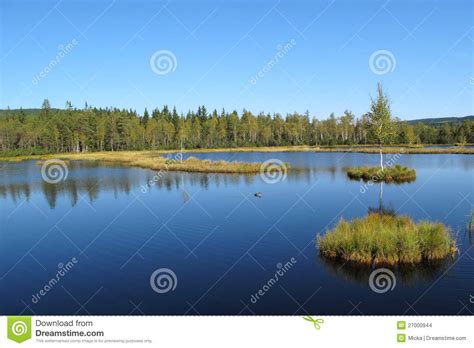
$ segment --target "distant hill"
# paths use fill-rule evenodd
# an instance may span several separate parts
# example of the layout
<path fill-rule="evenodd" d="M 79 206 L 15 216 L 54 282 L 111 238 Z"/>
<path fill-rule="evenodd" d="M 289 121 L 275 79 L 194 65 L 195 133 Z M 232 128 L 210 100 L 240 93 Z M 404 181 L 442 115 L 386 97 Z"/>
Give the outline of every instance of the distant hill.
<path fill-rule="evenodd" d="M 474 121 L 474 115 L 469 115 L 471 116 L 459 117 L 452 117 L 434 118 L 430 118 L 411 120 L 407 121 L 407 123 L 412 124 L 416 124 L 420 123 L 433 125 L 447 123 L 459 123 L 468 120 Z"/>

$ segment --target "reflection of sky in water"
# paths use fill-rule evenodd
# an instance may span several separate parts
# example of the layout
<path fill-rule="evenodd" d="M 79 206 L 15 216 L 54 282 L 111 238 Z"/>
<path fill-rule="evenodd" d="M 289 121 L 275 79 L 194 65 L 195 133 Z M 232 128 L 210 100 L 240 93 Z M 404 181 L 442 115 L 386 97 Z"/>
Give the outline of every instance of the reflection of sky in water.
<path fill-rule="evenodd" d="M 383 186 L 383 204 L 416 219 L 438 220 L 450 225 L 460 240 L 461 255 L 453 267 L 451 261 L 441 266 L 400 270 L 396 290 L 382 296 L 374 294 L 367 286 L 367 270 L 329 263 L 318 257 L 313 237 L 336 223 L 340 216 L 350 218 L 366 214 L 369 209 L 379 206 L 379 185 L 370 186 L 365 194 L 360 193 L 361 183 L 347 180 L 343 167 L 358 165 L 377 165 L 378 155 L 346 153 L 210 153 L 190 155 L 200 158 L 261 162 L 274 157 L 291 164 L 292 168 L 285 181 L 272 185 L 267 184 L 257 175 L 240 175 L 167 173 L 157 181 L 152 181 L 156 172 L 135 168 L 104 166 L 83 162 L 70 162 L 68 180 L 56 185 L 45 184 L 41 179 L 40 168 L 34 161 L 6 164 L 0 171 L 0 285 L 0 311 L 9 314 L 21 312 L 32 296 L 56 272 L 58 262 L 66 263 L 73 255 L 79 259 L 78 265 L 60 284 L 84 303 L 97 289 L 101 289 L 86 308 L 91 313 L 113 313 L 128 314 L 133 308 L 128 301 L 143 302 L 141 309 L 147 314 L 169 313 L 184 314 L 192 303 L 200 313 L 240 313 L 246 302 L 253 312 L 265 314 L 293 314 L 298 308 L 288 294 L 302 304 L 321 286 L 320 290 L 303 308 L 308 312 L 347 314 L 352 308 L 347 300 L 362 302 L 361 310 L 366 314 L 402 314 L 407 308 L 405 301 L 412 303 L 450 266 L 449 272 L 414 305 L 419 314 L 457 313 L 460 309 L 459 300 L 466 302 L 472 292 L 473 260 L 464 253 L 472 243 L 465 229 L 472 200 L 474 157 L 467 155 L 403 155 L 398 163 L 417 169 L 416 183 Z M 78 306 L 61 287 L 31 307 L 37 313 L 74 313 Z M 173 268 L 179 279 L 177 290 L 165 296 L 157 296 L 149 287 L 149 275 L 159 267 Z M 250 298 L 271 276 L 278 262 L 285 262 L 295 256 L 297 263 L 292 270 L 256 304 L 249 303 Z M 253 196 L 256 191 L 263 192 L 260 199 Z M 148 181 L 154 183 L 145 190 Z"/>

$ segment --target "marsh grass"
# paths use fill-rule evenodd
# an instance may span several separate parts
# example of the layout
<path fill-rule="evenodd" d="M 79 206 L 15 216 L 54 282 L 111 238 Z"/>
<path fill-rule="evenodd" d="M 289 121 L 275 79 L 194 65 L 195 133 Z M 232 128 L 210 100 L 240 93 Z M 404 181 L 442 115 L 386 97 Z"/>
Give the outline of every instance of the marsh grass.
<path fill-rule="evenodd" d="M 406 182 L 410 182 L 416 180 L 416 170 L 403 166 L 397 164 L 397 165 L 389 167 L 385 167 L 383 171 L 380 167 L 354 167 L 346 168 L 347 175 L 350 179 L 377 182 L 384 182 L 388 183 L 392 182 L 399 183 Z"/>
<path fill-rule="evenodd" d="M 450 255 L 454 255 L 457 251 L 456 243 L 447 227 L 443 224 L 424 221 L 417 223 L 407 216 L 397 216 L 376 214 L 372 213 L 363 218 L 348 221 L 341 219 L 335 228 L 327 232 L 324 236 L 318 235 L 317 241 L 321 255 L 331 259 L 337 259 L 362 264 L 384 264 L 388 265 L 405 264 L 415 264 L 427 261 L 439 261 Z"/>
<path fill-rule="evenodd" d="M 126 152 L 105 152 L 83 153 L 69 154 L 51 155 L 35 157 L 38 161 L 37 164 L 41 165 L 45 159 L 61 159 L 67 161 L 81 160 L 84 161 L 94 161 L 112 164 L 116 164 L 155 170 L 192 172 L 211 173 L 250 173 L 259 173 L 261 168 L 261 163 L 257 163 L 218 161 L 203 160 L 192 157 L 182 161 L 180 155 L 174 155 L 174 157 L 164 157 L 162 153 L 151 151 L 128 151 Z M 289 170 L 289 165 L 284 163 L 282 170 Z M 273 170 L 278 170 L 277 165 Z"/>
<path fill-rule="evenodd" d="M 383 146 L 383 154 L 452 154 L 474 154 L 474 148 L 464 147 L 456 147 L 434 148 L 428 148 L 421 145 L 414 146 L 412 145 L 395 145 L 391 146 Z M 367 145 L 357 145 L 355 146 L 348 146 L 322 147 L 314 151 L 319 152 L 344 152 L 378 154 L 379 152 L 379 148 L 375 146 Z"/>
<path fill-rule="evenodd" d="M 197 149 L 190 149 L 186 152 L 206 153 L 219 152 L 341 152 L 364 153 L 369 153 L 379 154 L 379 145 L 297 145 L 295 146 L 274 146 L 252 147 L 217 148 Z M 425 145 L 419 144 L 410 145 L 406 144 L 400 145 L 394 145 L 383 146 L 383 153 L 388 154 L 467 154 L 474 154 L 474 148 L 466 147 L 445 147 L 433 148 L 425 147 Z M 162 150 L 162 152 L 176 152 L 177 150 L 172 151 Z"/>
<path fill-rule="evenodd" d="M 341 152 L 364 153 L 379 153 L 379 147 L 374 145 L 339 145 L 329 146 L 325 145 L 317 146 L 310 146 L 300 145 L 298 146 L 284 146 L 262 147 L 244 147 L 222 148 L 194 149 L 189 149 L 184 152 L 206 153 L 223 152 L 316 152 Z M 458 147 L 434 148 L 427 148 L 422 145 L 408 145 L 392 145 L 383 147 L 383 153 L 388 154 L 398 154 L 402 153 L 407 154 L 474 154 L 474 148 L 457 146 Z M 26 151 L 0 151 L 0 161 L 11 162 L 17 162 L 27 160 L 47 158 L 48 157 L 52 158 L 64 156 L 75 155 L 76 154 L 48 154 L 36 151 L 34 153 Z M 175 153 L 180 150 L 174 150 L 130 151 L 124 151 L 124 153 L 143 153 L 166 154 Z M 108 153 L 106 152 L 97 152 L 100 153 Z M 79 155 L 83 155 L 84 153 L 80 153 Z M 85 153 L 87 155 L 92 153 Z"/>

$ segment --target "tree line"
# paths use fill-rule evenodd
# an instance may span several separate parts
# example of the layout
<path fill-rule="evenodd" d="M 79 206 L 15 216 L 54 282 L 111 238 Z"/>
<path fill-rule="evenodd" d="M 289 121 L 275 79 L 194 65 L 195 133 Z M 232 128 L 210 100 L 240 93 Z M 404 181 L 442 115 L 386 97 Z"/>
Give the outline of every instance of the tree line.
<path fill-rule="evenodd" d="M 296 112 L 283 116 L 277 113 L 273 115 L 262 113 L 256 115 L 244 109 L 241 113 L 214 110 L 210 112 L 202 105 L 195 111 L 190 111 L 185 114 L 178 114 L 175 108 L 171 109 L 166 106 L 149 111 L 146 108 L 141 116 L 134 110 L 92 107 L 86 104 L 83 108 L 76 108 L 68 101 L 64 109 L 53 109 L 47 99 L 43 103 L 41 109 L 31 110 L 5 110 L 0 117 L 0 150 L 6 152 L 29 153 L 77 152 L 162 149 L 236 147 L 261 146 L 378 144 L 377 134 L 370 130 L 370 113 L 357 117 L 349 110 L 338 116 L 332 113 L 325 121 L 310 117 L 309 112 L 302 114 Z M 474 122 L 468 120 L 461 123 L 445 123 L 441 125 L 418 123 L 413 125 L 395 118 L 392 125 L 393 133 L 386 143 L 401 144 L 447 144 L 473 142 Z"/>

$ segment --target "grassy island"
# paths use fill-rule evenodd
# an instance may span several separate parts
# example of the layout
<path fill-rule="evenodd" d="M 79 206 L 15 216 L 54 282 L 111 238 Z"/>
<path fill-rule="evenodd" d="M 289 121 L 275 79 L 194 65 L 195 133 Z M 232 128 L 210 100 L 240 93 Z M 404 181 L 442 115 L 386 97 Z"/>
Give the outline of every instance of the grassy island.
<path fill-rule="evenodd" d="M 389 167 L 385 167 L 383 170 L 379 167 L 354 167 L 346 168 L 347 175 L 350 179 L 377 182 L 386 182 L 388 183 L 393 182 L 398 183 L 415 181 L 416 177 L 416 171 L 407 167 L 399 165 Z"/>
<path fill-rule="evenodd" d="M 181 154 L 176 154 L 166 158 L 162 152 L 150 151 L 125 151 L 121 152 L 102 152 L 80 153 L 74 153 L 51 155 L 43 155 L 27 157 L 21 159 L 37 159 L 40 165 L 44 159 L 59 159 L 69 161 L 77 160 L 90 161 L 95 161 L 129 166 L 155 170 L 212 173 L 235 173 L 239 174 L 252 173 L 258 173 L 268 169 L 263 168 L 261 163 L 257 163 L 218 161 L 203 160 L 192 157 L 181 160 Z M 286 171 L 290 168 L 288 164 L 281 164 L 275 163 L 267 170 L 274 171 Z"/>
<path fill-rule="evenodd" d="M 407 216 L 384 215 L 372 213 L 363 218 L 348 221 L 341 219 L 335 228 L 329 231 L 323 236 L 317 235 L 317 241 L 321 255 L 325 257 L 363 264 L 384 264 L 391 265 L 420 263 L 424 261 L 432 261 L 441 260 L 457 252 L 456 243 L 447 227 L 440 223 L 433 223 L 424 221 L 417 223 Z"/>

